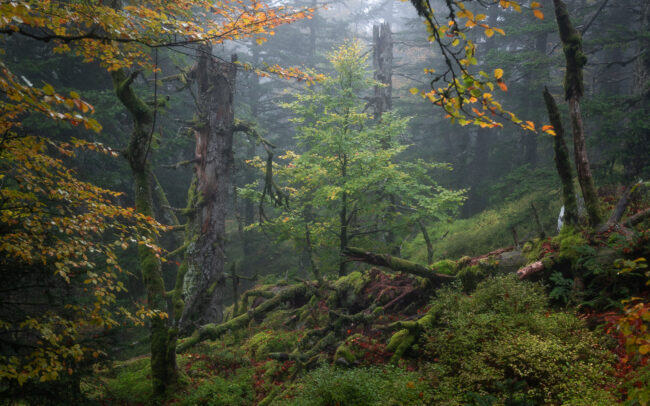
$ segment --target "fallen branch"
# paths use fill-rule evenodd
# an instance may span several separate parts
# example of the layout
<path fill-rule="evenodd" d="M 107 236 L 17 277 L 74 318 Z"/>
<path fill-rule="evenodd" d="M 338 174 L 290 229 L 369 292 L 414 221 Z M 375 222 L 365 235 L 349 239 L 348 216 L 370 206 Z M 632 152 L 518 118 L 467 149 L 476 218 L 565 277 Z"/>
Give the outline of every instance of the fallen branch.
<path fill-rule="evenodd" d="M 643 221 L 647 218 L 650 217 L 650 208 L 648 208 L 628 218 L 625 223 L 628 227 L 632 227 L 639 223 Z"/>
<path fill-rule="evenodd" d="M 531 275 L 541 271 L 545 268 L 542 262 L 543 261 L 536 261 L 526 266 L 521 268 L 516 272 L 520 279 L 523 279 Z"/>
<path fill-rule="evenodd" d="M 214 340 L 219 338 L 228 331 L 236 330 L 247 326 L 250 321 L 258 319 L 288 301 L 294 300 L 299 297 L 306 297 L 313 288 L 313 286 L 305 284 L 302 284 L 289 287 L 275 295 L 273 298 L 267 300 L 255 308 L 224 323 L 218 324 L 208 324 L 203 326 L 184 342 L 180 343 L 177 347 L 177 353 L 181 353 L 201 342 L 209 339 Z"/>
<path fill-rule="evenodd" d="M 386 267 L 396 271 L 402 272 L 426 278 L 432 282 L 434 286 L 438 286 L 442 284 L 450 282 L 456 279 L 455 276 L 438 273 L 434 270 L 426 266 L 419 264 L 397 257 L 386 254 L 381 254 L 367 251 L 361 248 L 347 247 L 341 253 L 352 261 L 362 262 L 378 266 Z"/>

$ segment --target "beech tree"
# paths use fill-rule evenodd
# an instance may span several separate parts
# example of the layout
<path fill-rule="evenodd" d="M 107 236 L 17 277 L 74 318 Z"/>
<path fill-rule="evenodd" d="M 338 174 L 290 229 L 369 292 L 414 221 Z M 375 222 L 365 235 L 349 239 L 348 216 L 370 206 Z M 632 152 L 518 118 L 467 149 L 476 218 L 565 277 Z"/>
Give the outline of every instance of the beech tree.
<path fill-rule="evenodd" d="M 0 84 L 5 96 L 0 100 L 2 136 L 0 140 L 0 273 L 0 382 L 10 387 L 21 386 L 27 383 L 53 381 L 69 375 L 76 376 L 78 365 L 88 358 L 93 359 L 104 353 L 98 342 L 90 339 L 127 320 L 141 325 L 146 317 L 158 319 L 166 316 L 143 308 L 129 309 L 115 306 L 116 296 L 126 289 L 118 277 L 123 272 L 117 261 L 117 250 L 135 244 L 148 247 L 159 257 L 160 251 L 148 236 L 154 236 L 165 228 L 152 219 L 116 204 L 115 199 L 119 194 L 79 180 L 76 173 L 66 165 L 67 159 L 74 156 L 76 147 L 94 150 L 117 156 L 116 152 L 100 144 L 73 139 L 69 142 L 55 142 L 37 134 L 22 126 L 22 121 L 31 114 L 100 131 L 100 125 L 88 116 L 94 110 L 73 91 L 69 96 L 58 93 L 48 84 L 40 88 L 23 84 L 3 65 L 1 71 Z"/>
<path fill-rule="evenodd" d="M 279 24 L 291 22 L 305 16 L 305 12 L 288 10 L 282 7 L 272 7 L 257 1 L 249 2 L 234 0 L 216 5 L 206 0 L 153 0 L 130 5 L 118 1 L 62 2 L 47 0 L 25 0 L 0 4 L 0 33 L 7 35 L 17 34 L 41 41 L 54 42 L 53 52 L 70 52 L 83 57 L 85 62 L 97 61 L 111 73 L 117 96 L 133 117 L 133 132 L 125 154 L 133 173 L 136 186 L 136 212 L 148 218 L 152 216 L 150 148 L 155 128 L 158 101 L 155 94 L 153 109 L 145 104 L 132 87 L 136 78 L 145 70 L 156 73 L 159 69 L 147 49 L 185 45 L 208 42 L 222 42 L 226 40 L 267 33 L 272 34 L 271 28 Z M 166 320 L 165 291 L 159 259 L 152 243 L 139 246 L 139 257 L 150 309 L 161 316 L 152 320 L 152 377 L 155 394 L 161 395 L 175 378 L 175 329 L 170 330 Z M 85 113 L 91 107 L 81 103 L 76 94 L 69 98 L 62 98 L 49 86 L 41 90 L 53 99 L 45 102 L 67 105 L 71 109 L 78 107 Z M 51 112 L 29 97 L 30 106 L 75 124 L 84 123 L 91 129 L 96 124 L 79 114 Z M 282 75 L 300 75 L 299 71 L 287 71 L 272 66 L 270 70 Z M 17 81 L 7 80 L 7 88 L 11 91 L 18 88 Z M 156 237 L 146 231 L 146 237 Z M 264 38 L 259 36 L 258 41 L 263 42 Z M 17 114 L 8 119 L 17 119 Z"/>
<path fill-rule="evenodd" d="M 313 88 L 297 95 L 295 101 L 284 105 L 295 115 L 299 153 L 290 151 L 279 158 L 287 163 L 273 167 L 274 181 L 289 200 L 287 204 L 274 219 L 266 219 L 264 226 L 272 228 L 280 239 L 290 239 L 300 244 L 306 244 L 312 256 L 312 266 L 316 277 L 320 276 L 317 267 L 316 250 L 327 261 L 337 263 L 339 276 L 345 276 L 347 261 L 339 255 L 354 240 L 378 235 L 390 229 L 399 230 L 425 220 L 443 220 L 458 208 L 463 199 L 463 191 L 453 191 L 438 186 L 429 175 L 432 170 L 450 170 L 447 165 L 421 162 L 396 163 L 396 156 L 408 147 L 400 142 L 400 138 L 407 132 L 408 120 L 386 111 L 379 122 L 366 112 L 363 95 L 378 83 L 366 77 L 366 58 L 359 43 L 351 43 L 339 48 L 330 54 L 330 61 L 336 72 L 335 76 L 327 78 Z M 257 160 L 258 165 L 264 167 L 262 160 Z"/>

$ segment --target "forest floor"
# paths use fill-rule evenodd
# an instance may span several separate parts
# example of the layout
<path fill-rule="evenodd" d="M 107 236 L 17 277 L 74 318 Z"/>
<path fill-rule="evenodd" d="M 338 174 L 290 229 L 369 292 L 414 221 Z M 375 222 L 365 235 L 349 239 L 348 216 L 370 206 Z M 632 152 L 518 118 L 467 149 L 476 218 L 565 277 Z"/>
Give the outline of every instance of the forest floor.
<path fill-rule="evenodd" d="M 449 280 L 388 271 L 373 267 L 334 280 L 308 281 L 259 285 L 243 294 L 236 305 L 229 308 L 223 325 L 206 327 L 178 345 L 179 386 L 164 403 L 190 405 L 389 405 L 461 404 L 492 405 L 573 404 L 577 405 L 648 404 L 650 375 L 649 335 L 650 309 L 645 258 L 650 254 L 650 231 L 643 225 L 638 229 L 588 235 L 566 226 L 557 237 L 533 240 L 520 247 L 503 249 L 478 257 L 439 261 L 428 268 L 436 275 L 449 275 Z M 85 385 L 88 395 L 104 404 L 140 404 L 163 403 L 151 399 L 149 358 L 141 357 L 100 367 L 94 379 Z"/>

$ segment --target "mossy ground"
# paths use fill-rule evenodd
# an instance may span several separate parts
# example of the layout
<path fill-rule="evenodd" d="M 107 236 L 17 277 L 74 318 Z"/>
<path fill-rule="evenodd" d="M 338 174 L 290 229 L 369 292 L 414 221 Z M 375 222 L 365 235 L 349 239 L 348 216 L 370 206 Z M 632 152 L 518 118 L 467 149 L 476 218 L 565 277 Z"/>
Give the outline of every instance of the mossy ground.
<path fill-rule="evenodd" d="M 519 280 L 510 270 L 505 275 L 499 260 L 509 257 L 501 254 L 439 262 L 433 267 L 459 278 L 456 282 L 434 291 L 418 278 L 376 270 L 353 273 L 336 281 L 312 282 L 309 297 L 292 300 L 238 330 L 228 332 L 218 340 L 202 342 L 178 357 L 179 383 L 168 396 L 167 404 L 202 405 L 421 405 L 538 404 L 609 405 L 624 400 L 623 391 L 642 400 L 647 393 L 644 379 L 648 376 L 647 367 L 632 368 L 624 378 L 615 368 L 622 347 L 603 328 L 592 330 L 598 322 L 588 322 L 574 311 L 560 306 L 548 296 L 555 288 L 551 279 L 536 283 Z M 534 240 L 519 253 L 529 262 L 547 259 L 552 272 L 580 272 L 587 284 L 596 279 L 589 272 L 611 268 L 593 261 L 604 248 L 621 255 L 636 256 L 647 251 L 647 237 L 619 238 L 609 235 L 598 239 L 588 238 L 579 231 L 568 229 L 555 238 Z M 101 383 L 88 391 L 95 399 L 112 404 L 159 404 L 151 400 L 149 358 L 117 363 L 96 375 Z M 291 287 L 285 284 L 257 286 L 257 290 L 277 294 Z M 244 306 L 251 309 L 270 299 L 264 295 L 249 298 Z M 637 281 L 625 274 L 617 280 L 622 285 Z"/>

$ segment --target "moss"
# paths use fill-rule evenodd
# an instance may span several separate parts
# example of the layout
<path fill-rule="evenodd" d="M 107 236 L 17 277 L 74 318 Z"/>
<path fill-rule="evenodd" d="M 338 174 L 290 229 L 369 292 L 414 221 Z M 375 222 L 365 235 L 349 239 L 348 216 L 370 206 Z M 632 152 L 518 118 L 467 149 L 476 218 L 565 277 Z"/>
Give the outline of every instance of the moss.
<path fill-rule="evenodd" d="M 145 403 L 149 402 L 152 397 L 152 388 L 149 377 L 151 375 L 150 358 L 141 358 L 134 360 L 116 364 L 112 371 L 117 373 L 114 378 L 110 378 L 106 380 L 106 391 L 117 403 L 122 402 Z"/>
<path fill-rule="evenodd" d="M 249 368 L 242 368 L 233 376 L 228 379 L 218 376 L 214 376 L 209 379 L 201 381 L 190 393 L 183 397 L 180 404 L 189 406 L 194 405 L 227 406 L 248 405 L 253 404 L 255 399 L 255 395 L 253 383 L 253 370 Z"/>
<path fill-rule="evenodd" d="M 180 318 L 184 309 L 184 303 L 182 298 L 183 284 L 184 278 L 187 272 L 188 268 L 187 262 L 183 261 L 179 267 L 177 273 L 175 286 L 172 297 L 172 303 L 174 314 L 175 319 L 177 322 Z"/>
<path fill-rule="evenodd" d="M 448 259 L 444 259 L 434 263 L 431 267 L 435 272 L 441 273 L 449 275 L 453 275 L 455 272 L 457 266 L 456 262 Z"/>
<path fill-rule="evenodd" d="M 355 271 L 343 277 L 342 277 L 335 281 L 334 286 L 336 290 L 346 290 L 351 289 L 355 293 L 360 293 L 363 288 L 367 282 L 362 273 L 358 271 Z"/>
<path fill-rule="evenodd" d="M 397 363 L 404 354 L 414 343 L 416 338 L 414 333 L 408 329 L 403 329 L 392 335 L 387 346 L 387 349 L 394 352 L 390 362 Z"/>
<path fill-rule="evenodd" d="M 553 243 L 559 246 L 559 253 L 558 257 L 560 262 L 567 262 L 574 265 L 581 256 L 579 248 L 587 245 L 587 241 L 576 228 L 569 226 L 565 226 L 553 240 Z"/>
<path fill-rule="evenodd" d="M 478 264 L 462 268 L 458 271 L 457 276 L 461 282 L 463 287 L 463 291 L 470 292 L 474 290 L 478 284 L 488 278 L 488 277 L 496 275 L 498 271 L 498 265 L 492 260 L 481 260 Z"/>
<path fill-rule="evenodd" d="M 329 296 L 328 300 L 331 305 L 338 307 L 350 307 L 356 302 L 360 293 L 367 283 L 368 281 L 361 272 L 355 271 L 345 276 L 340 278 L 334 282 L 334 287 L 335 291 Z"/>
<path fill-rule="evenodd" d="M 350 365 L 354 364 L 357 359 L 357 356 L 351 346 L 351 343 L 356 339 L 363 336 L 360 334 L 355 334 L 348 337 L 337 349 L 334 355 L 334 361 L 338 363 L 340 359 L 344 360 Z"/>
<path fill-rule="evenodd" d="M 280 329 L 290 321 L 297 319 L 296 314 L 296 310 L 275 310 L 275 311 L 268 313 L 264 319 L 263 323 L 259 326 L 263 329 Z"/>
<path fill-rule="evenodd" d="M 291 352 L 297 347 L 301 333 L 296 331 L 278 331 L 266 330 L 256 334 L 245 343 L 244 348 L 250 351 L 251 355 L 259 359 L 259 358 L 264 357 L 273 352 Z"/>

